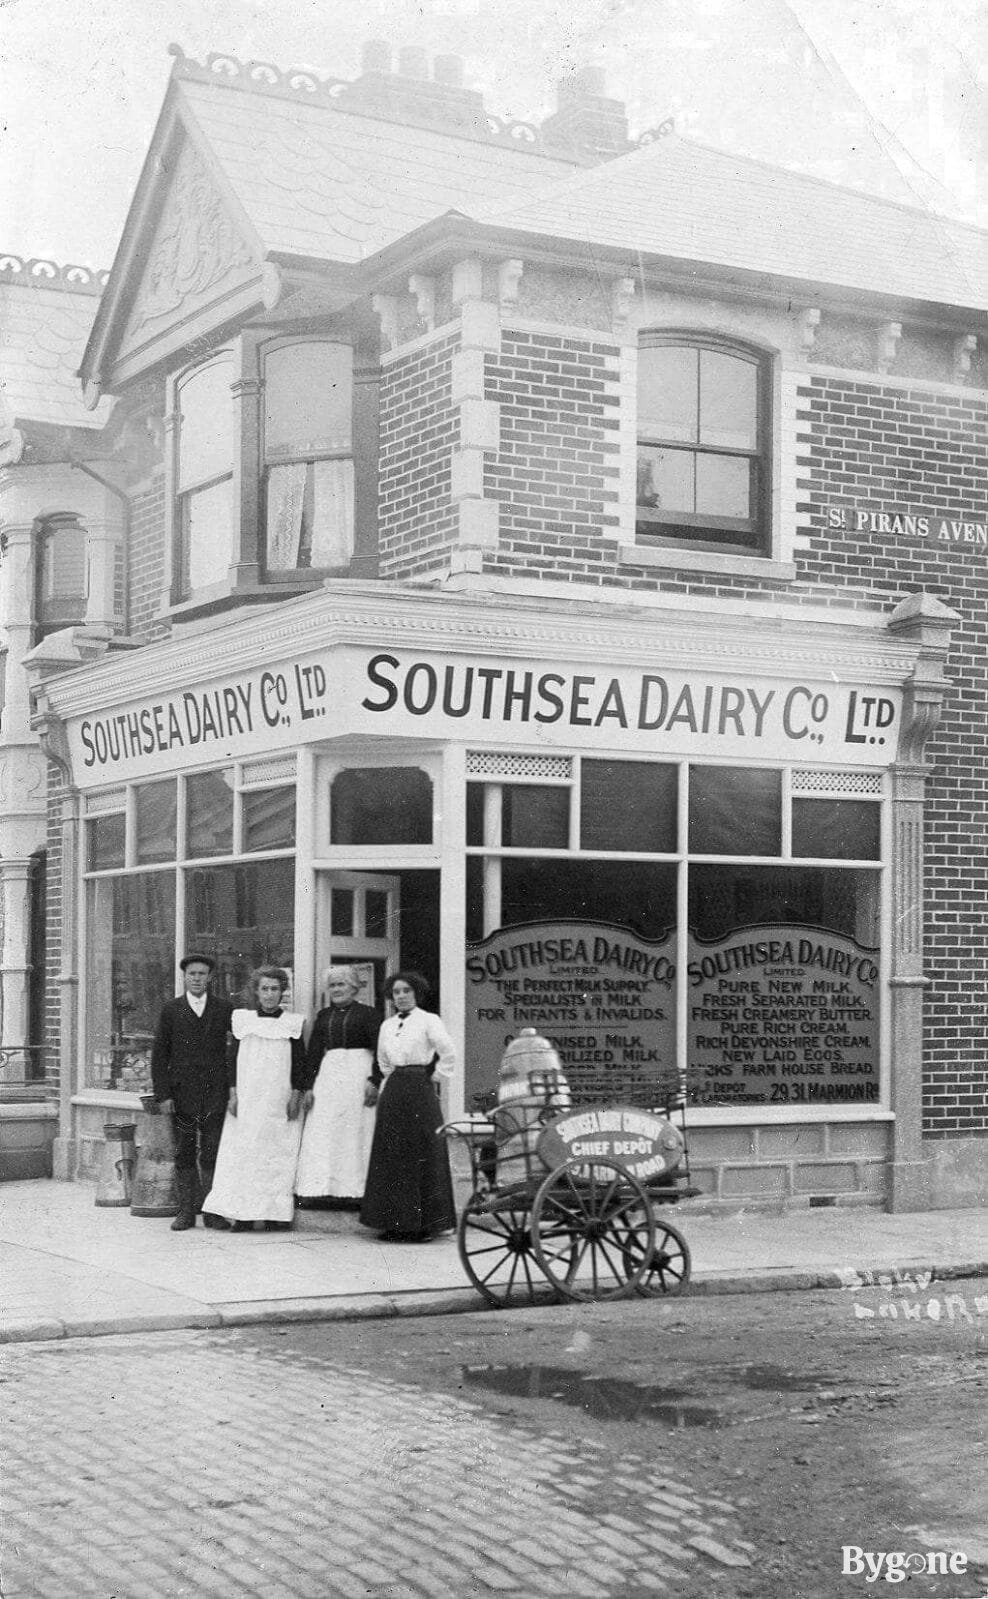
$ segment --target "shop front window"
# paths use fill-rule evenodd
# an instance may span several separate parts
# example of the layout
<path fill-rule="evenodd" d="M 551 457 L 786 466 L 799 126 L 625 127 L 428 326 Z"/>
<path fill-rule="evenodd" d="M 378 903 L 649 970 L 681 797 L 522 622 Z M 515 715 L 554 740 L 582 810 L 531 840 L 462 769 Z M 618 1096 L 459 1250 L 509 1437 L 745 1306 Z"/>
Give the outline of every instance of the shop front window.
<path fill-rule="evenodd" d="M 416 768 L 375 768 L 349 768 L 337 774 L 331 787 L 330 838 L 333 845 L 372 845 L 429 844 L 433 837 L 433 788 L 428 773 Z"/>
<path fill-rule="evenodd" d="M 86 950 L 87 1087 L 147 1092 L 150 1084 L 150 1049 L 162 1005 L 176 993 L 178 960 L 190 948 L 211 955 L 216 962 L 212 990 L 236 1002 L 243 1002 L 250 970 L 262 963 L 294 968 L 295 789 L 293 784 L 252 788 L 239 768 L 232 767 L 129 786 L 95 797 L 86 821 L 87 921 Z"/>
<path fill-rule="evenodd" d="M 695 1107 L 757 1106 L 798 1107 L 876 1103 L 880 1093 L 881 837 L 880 779 L 869 774 L 835 774 L 740 766 L 573 759 L 568 779 L 542 785 L 487 779 L 467 785 L 467 1050 L 478 1091 L 500 1041 L 528 1025 L 555 1041 L 563 1063 L 587 1089 L 647 1091 L 649 1074 L 677 1085 Z M 524 854 L 518 853 L 517 815 L 540 817 Z M 561 818 L 569 817 L 578 805 L 578 841 L 563 849 Z M 679 795 L 685 799 L 684 826 L 679 825 Z"/>

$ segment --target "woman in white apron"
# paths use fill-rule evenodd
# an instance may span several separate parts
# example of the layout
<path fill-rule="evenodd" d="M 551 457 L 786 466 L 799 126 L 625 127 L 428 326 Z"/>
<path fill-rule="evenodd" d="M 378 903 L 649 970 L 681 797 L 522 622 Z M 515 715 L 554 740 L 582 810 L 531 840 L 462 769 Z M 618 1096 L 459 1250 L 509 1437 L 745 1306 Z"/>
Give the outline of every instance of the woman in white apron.
<path fill-rule="evenodd" d="M 330 1004 L 317 1014 L 309 1042 L 303 1079 L 305 1118 L 295 1189 L 300 1202 L 318 1205 L 320 1201 L 337 1202 L 339 1208 L 358 1208 L 363 1194 L 375 1123 L 375 1107 L 380 1079 L 375 1050 L 382 1017 L 374 1010 L 356 1000 L 361 981 L 350 965 L 328 967 L 323 979 Z"/>
<path fill-rule="evenodd" d="M 290 1228 L 294 1212 L 294 1185 L 301 1131 L 300 1114 L 305 1055 L 302 1040 L 303 1016 L 282 1011 L 281 1002 L 289 980 L 286 971 L 276 967 L 260 967 L 253 975 L 251 984 L 257 1007 L 233 1010 L 231 1025 L 234 1040 L 229 1101 L 211 1189 L 205 1208 L 232 1221 L 234 1230 L 249 1230 L 257 1220 L 269 1228 Z"/>

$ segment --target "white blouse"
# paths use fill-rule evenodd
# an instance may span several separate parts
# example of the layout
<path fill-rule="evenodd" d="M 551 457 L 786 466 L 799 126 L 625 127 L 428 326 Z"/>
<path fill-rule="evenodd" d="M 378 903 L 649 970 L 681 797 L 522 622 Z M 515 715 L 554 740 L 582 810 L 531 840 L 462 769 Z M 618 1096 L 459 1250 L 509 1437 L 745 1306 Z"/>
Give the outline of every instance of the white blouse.
<path fill-rule="evenodd" d="M 378 1062 L 384 1076 L 389 1075 L 397 1066 L 415 1064 L 427 1065 L 435 1055 L 440 1056 L 434 1072 L 438 1075 L 452 1077 L 456 1064 L 456 1054 L 452 1040 L 439 1016 L 416 1007 L 405 1015 L 397 1014 L 385 1020 L 380 1029 L 377 1047 Z"/>

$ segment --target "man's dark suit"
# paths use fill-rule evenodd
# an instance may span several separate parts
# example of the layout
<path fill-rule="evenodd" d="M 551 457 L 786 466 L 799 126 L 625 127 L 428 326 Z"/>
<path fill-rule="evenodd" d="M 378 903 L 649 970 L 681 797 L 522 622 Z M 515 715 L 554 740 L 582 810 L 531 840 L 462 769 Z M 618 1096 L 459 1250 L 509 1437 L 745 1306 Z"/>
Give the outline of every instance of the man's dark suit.
<path fill-rule="evenodd" d="M 173 1100 L 177 1173 L 194 1171 L 198 1163 L 204 1193 L 210 1187 L 228 1099 L 227 1043 L 232 1007 L 227 1001 L 208 994 L 202 1017 L 197 1016 L 185 995 L 166 1003 L 161 1012 L 153 1047 L 151 1064 L 153 1092 L 158 1102 Z"/>

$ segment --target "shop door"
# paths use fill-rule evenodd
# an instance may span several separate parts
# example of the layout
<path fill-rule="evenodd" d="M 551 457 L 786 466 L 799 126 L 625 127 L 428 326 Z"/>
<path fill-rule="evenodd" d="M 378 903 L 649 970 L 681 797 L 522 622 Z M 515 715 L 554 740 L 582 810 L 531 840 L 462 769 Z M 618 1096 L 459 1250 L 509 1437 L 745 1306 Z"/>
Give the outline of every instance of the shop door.
<path fill-rule="evenodd" d="M 331 871 L 319 874 L 317 912 L 317 963 L 316 982 L 319 1004 L 324 1006 L 323 974 L 330 965 L 352 964 L 363 979 L 359 1000 L 384 1011 L 383 982 L 387 972 L 398 969 L 400 944 L 400 880 L 399 876 L 362 872 Z"/>

